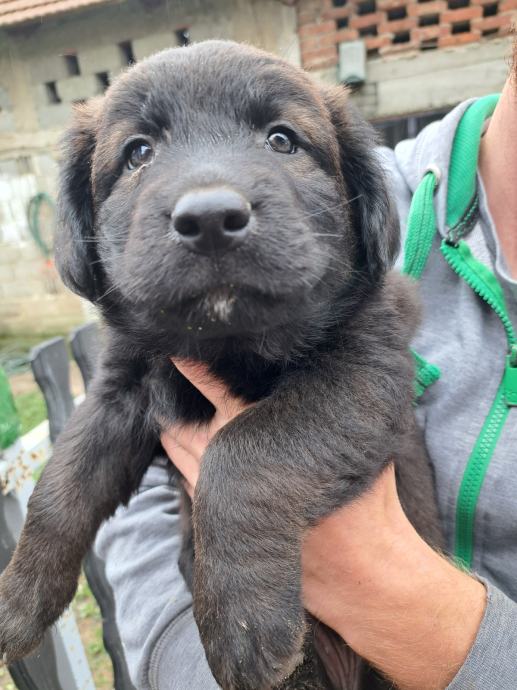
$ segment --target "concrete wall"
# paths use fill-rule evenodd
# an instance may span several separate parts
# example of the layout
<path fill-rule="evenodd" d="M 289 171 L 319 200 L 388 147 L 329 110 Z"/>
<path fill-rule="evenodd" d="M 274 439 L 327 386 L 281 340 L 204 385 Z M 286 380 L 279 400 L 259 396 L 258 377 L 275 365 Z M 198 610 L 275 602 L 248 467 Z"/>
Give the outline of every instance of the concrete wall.
<path fill-rule="evenodd" d="M 281 55 L 299 65 L 300 61 L 296 10 L 276 0 L 145 0 L 128 0 L 61 16 L 0 32 L 0 299 L 0 333 L 21 330 L 48 332 L 83 319 L 83 307 L 79 299 L 65 293 L 62 288 L 48 290 L 40 274 L 42 258 L 32 246 L 25 218 L 27 201 L 33 193 L 44 191 L 55 197 L 59 137 L 70 118 L 73 103 L 102 92 L 108 83 L 127 66 L 129 53 L 137 60 L 161 49 L 177 45 L 181 40 L 177 32 L 188 29 L 191 42 L 211 38 L 224 38 L 248 42 Z M 32 280 L 26 281 L 28 271 Z"/>
<path fill-rule="evenodd" d="M 11 335 L 31 333 L 43 335 L 69 331 L 72 327 L 81 323 L 87 318 L 81 301 L 64 288 L 52 263 L 45 260 L 33 243 L 24 242 L 16 244 L 0 242 L 0 334 Z"/>
<path fill-rule="evenodd" d="M 451 107 L 466 99 L 500 91 L 508 75 L 513 41 L 507 37 L 487 40 L 458 47 L 422 52 L 413 51 L 400 55 L 367 60 L 365 83 L 350 96 L 366 117 L 375 120 Z M 338 79 L 336 66 L 313 72 L 317 77 L 328 83 L 336 83 Z"/>

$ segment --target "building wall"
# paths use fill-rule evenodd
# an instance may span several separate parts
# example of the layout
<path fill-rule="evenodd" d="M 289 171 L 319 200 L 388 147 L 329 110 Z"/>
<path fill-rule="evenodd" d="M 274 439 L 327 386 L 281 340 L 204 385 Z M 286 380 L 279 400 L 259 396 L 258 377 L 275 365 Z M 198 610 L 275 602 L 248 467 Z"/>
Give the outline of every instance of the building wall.
<path fill-rule="evenodd" d="M 467 99 L 501 91 L 508 74 L 512 45 L 511 39 L 505 37 L 437 51 L 413 52 L 388 58 L 377 57 L 366 61 L 366 83 L 353 91 L 351 98 L 368 119 L 375 121 L 394 118 L 411 114 L 451 108 Z M 335 83 L 337 79 L 337 66 L 315 71 L 315 75 L 326 82 Z"/>
<path fill-rule="evenodd" d="M 340 47 L 356 41 L 362 41 L 366 66 L 364 83 L 354 90 L 352 98 L 367 117 L 374 120 L 451 107 L 468 98 L 501 90 L 507 75 L 512 43 L 508 35 L 517 17 L 517 0 L 300 0 L 297 6 L 302 65 L 332 84 L 339 80 Z"/>
<path fill-rule="evenodd" d="M 42 253 L 37 251 L 28 231 L 26 209 L 29 199 L 37 192 L 45 192 L 55 199 L 59 137 L 70 116 L 74 101 L 80 101 L 102 92 L 108 83 L 132 60 L 139 60 L 158 50 L 181 44 L 183 31 L 188 30 L 191 42 L 211 38 L 231 39 L 248 42 L 277 53 L 298 64 L 300 60 L 296 10 L 276 0 L 128 0 L 58 17 L 0 32 L 0 333 L 33 330 L 46 333 L 64 329 L 84 320 L 84 308 L 79 298 L 73 297 L 62 287 Z"/>

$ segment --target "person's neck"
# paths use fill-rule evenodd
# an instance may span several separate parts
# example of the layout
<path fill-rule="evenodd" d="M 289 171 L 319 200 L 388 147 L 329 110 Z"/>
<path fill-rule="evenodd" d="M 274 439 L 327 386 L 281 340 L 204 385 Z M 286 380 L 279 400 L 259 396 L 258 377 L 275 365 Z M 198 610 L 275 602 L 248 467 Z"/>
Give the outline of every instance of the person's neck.
<path fill-rule="evenodd" d="M 487 130 L 481 142 L 479 165 L 479 169 L 487 195 L 488 203 L 503 253 L 512 277 L 517 278 L 517 85 L 511 77 L 506 83 L 501 98 L 491 119 Z"/>

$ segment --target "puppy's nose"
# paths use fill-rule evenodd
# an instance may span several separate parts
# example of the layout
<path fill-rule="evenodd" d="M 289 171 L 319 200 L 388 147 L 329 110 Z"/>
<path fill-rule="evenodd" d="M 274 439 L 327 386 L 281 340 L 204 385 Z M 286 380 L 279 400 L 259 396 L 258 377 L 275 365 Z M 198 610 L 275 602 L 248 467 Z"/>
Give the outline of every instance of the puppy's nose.
<path fill-rule="evenodd" d="M 172 221 L 174 229 L 183 244 L 193 251 L 206 254 L 227 251 L 236 247 L 244 241 L 249 231 L 249 223 L 251 215 L 251 204 L 240 194 L 231 188 L 222 187 L 193 191 L 185 194 L 178 201 L 172 215 Z"/>

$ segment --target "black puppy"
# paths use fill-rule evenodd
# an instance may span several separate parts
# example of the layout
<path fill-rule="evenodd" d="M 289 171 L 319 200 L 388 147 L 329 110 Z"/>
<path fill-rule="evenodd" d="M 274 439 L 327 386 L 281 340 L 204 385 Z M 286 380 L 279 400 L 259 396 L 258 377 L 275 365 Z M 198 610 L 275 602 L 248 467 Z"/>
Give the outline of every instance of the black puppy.
<path fill-rule="evenodd" d="M 179 421 L 204 423 L 213 415 L 213 408 L 171 364 L 170 355 L 203 360 L 235 395 L 255 404 L 219 432 L 206 451 L 193 503 L 194 555 L 192 578 L 195 616 L 213 675 L 225 690 L 265 690 L 285 682 L 284 688 L 341 688 L 332 669 L 327 676 L 313 655 L 300 595 L 300 550 L 303 531 L 368 488 L 390 460 L 396 459 L 401 498 L 415 526 L 432 544 L 440 541 L 430 470 L 415 431 L 412 408 L 414 371 L 408 349 L 417 315 L 407 282 L 387 271 L 398 248 L 398 226 L 376 157 L 371 129 L 350 110 L 344 90 L 319 87 L 303 72 L 271 55 L 234 43 L 210 42 L 158 54 L 126 71 L 102 98 L 80 107 L 65 140 L 61 182 L 61 227 L 55 256 L 66 285 L 98 305 L 106 321 L 108 342 L 86 400 L 71 418 L 30 500 L 28 515 L 15 555 L 0 580 L 0 651 L 11 661 L 31 651 L 73 598 L 83 557 L 102 522 L 135 491 L 156 450 L 161 429 Z M 192 553 L 182 559 L 188 580 Z"/>

